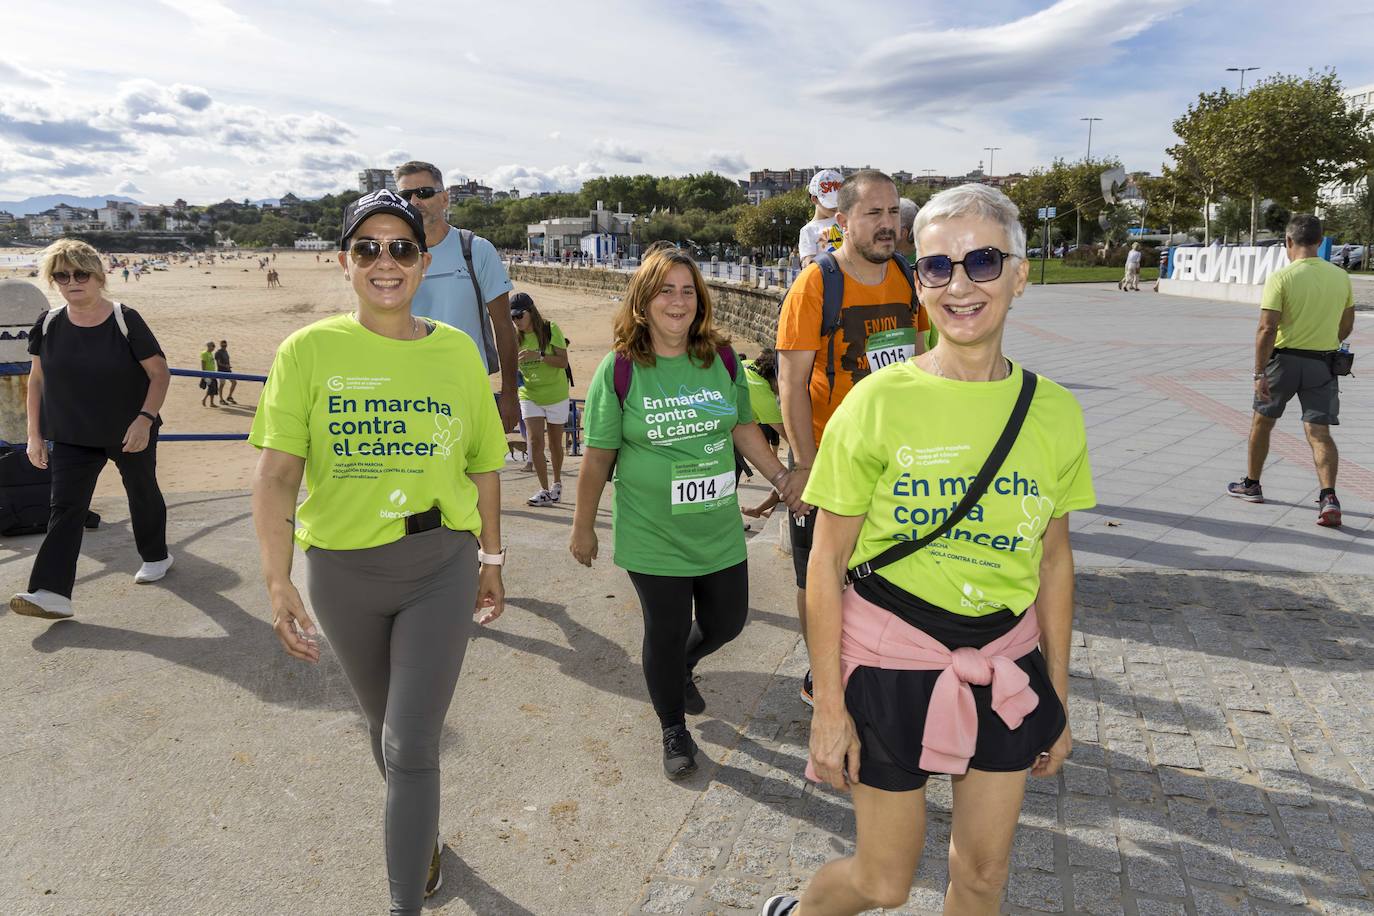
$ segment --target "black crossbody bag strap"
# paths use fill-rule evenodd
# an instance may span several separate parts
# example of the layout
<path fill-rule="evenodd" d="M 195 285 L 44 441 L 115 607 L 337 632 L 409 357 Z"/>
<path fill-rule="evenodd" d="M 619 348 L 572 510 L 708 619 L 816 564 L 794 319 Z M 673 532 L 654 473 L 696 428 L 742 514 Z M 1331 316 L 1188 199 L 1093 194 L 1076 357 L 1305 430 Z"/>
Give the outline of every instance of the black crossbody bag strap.
<path fill-rule="evenodd" d="M 988 457 L 962 499 L 943 524 L 915 541 L 901 541 L 870 560 L 850 569 L 847 577 L 851 582 L 872 575 L 874 571 L 912 555 L 954 528 L 980 500 L 1000 469 L 1020 433 L 1036 389 L 1037 377 L 1033 372 L 1024 369 L 1021 389 L 1006 425 Z"/>

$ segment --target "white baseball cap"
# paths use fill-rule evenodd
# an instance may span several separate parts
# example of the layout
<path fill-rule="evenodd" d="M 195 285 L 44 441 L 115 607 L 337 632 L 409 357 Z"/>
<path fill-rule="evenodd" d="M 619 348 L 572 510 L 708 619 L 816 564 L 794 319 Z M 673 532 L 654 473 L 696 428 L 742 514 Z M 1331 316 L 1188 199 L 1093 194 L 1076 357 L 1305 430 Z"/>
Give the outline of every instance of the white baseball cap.
<path fill-rule="evenodd" d="M 810 181 L 808 188 L 810 195 L 816 198 L 822 207 L 832 210 L 836 209 L 838 205 L 838 192 L 844 180 L 843 174 L 834 169 L 824 169 L 817 172 Z"/>

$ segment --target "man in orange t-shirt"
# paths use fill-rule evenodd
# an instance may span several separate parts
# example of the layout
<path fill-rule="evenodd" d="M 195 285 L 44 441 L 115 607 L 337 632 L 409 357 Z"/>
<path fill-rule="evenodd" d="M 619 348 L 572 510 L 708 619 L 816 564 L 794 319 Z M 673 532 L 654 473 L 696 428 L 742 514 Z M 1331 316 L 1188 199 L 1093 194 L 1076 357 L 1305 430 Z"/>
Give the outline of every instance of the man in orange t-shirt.
<path fill-rule="evenodd" d="M 796 472 L 808 476 L 827 421 L 854 384 L 878 367 L 911 358 L 923 350 L 918 332 L 929 328 L 926 316 L 916 307 L 913 287 L 893 260 L 899 225 L 900 203 L 893 179 L 875 170 L 862 170 L 848 177 L 840 189 L 836 218 L 846 240 L 833 254 L 843 276 L 843 295 L 839 326 L 833 334 L 833 364 L 831 360 L 831 339 L 823 333 L 823 278 L 820 264 L 809 264 L 794 282 L 782 306 L 777 333 L 780 402 Z M 805 635 L 805 584 L 811 541 L 811 517 L 789 515 L 799 615 Z M 810 672 L 802 682 L 802 698 L 810 703 Z"/>

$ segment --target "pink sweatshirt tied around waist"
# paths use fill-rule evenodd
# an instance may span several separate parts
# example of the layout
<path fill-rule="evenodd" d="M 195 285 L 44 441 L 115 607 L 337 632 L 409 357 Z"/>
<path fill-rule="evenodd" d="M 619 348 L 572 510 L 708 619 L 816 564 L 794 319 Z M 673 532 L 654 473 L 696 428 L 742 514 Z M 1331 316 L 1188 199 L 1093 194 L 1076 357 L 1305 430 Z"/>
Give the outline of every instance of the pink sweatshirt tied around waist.
<path fill-rule="evenodd" d="M 992 710 L 1013 730 L 1037 707 L 1040 699 L 1030 685 L 1028 675 L 1015 662 L 1038 647 L 1040 635 L 1035 605 L 1029 606 L 1013 629 L 979 649 L 964 647 L 952 650 L 898 616 L 860 597 L 852 587 L 843 592 L 841 656 L 844 684 L 859 666 L 893 670 L 941 670 L 930 697 L 922 740 L 921 770 L 935 773 L 964 774 L 975 751 L 978 727 L 976 708 L 970 685 L 992 686 Z M 813 765 L 808 761 L 807 778 L 817 780 Z"/>

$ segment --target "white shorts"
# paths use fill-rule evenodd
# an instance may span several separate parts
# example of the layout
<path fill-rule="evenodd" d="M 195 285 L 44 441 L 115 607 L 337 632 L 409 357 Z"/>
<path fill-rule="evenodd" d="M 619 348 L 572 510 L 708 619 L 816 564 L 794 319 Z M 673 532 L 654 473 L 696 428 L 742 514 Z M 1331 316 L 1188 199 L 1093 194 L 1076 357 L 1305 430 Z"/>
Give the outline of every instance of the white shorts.
<path fill-rule="evenodd" d="M 539 405 L 531 401 L 522 399 L 519 403 L 522 419 L 539 418 L 544 418 L 547 423 L 557 425 L 566 425 L 570 412 L 570 401 L 566 399 L 550 405 Z"/>

